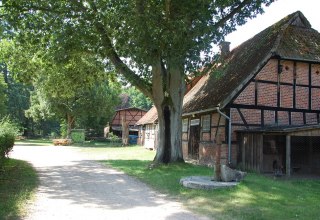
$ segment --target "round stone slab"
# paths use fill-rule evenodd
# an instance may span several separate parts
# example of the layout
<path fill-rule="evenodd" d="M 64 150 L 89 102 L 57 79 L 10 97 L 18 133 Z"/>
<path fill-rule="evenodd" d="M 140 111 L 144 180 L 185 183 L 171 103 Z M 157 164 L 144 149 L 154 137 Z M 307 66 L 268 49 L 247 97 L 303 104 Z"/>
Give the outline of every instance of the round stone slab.
<path fill-rule="evenodd" d="M 206 190 L 222 188 L 233 187 L 239 184 L 239 182 L 221 182 L 213 181 L 211 176 L 191 176 L 189 177 L 185 177 L 180 179 L 180 184 L 184 186 L 185 187 L 195 189 L 206 189 Z"/>

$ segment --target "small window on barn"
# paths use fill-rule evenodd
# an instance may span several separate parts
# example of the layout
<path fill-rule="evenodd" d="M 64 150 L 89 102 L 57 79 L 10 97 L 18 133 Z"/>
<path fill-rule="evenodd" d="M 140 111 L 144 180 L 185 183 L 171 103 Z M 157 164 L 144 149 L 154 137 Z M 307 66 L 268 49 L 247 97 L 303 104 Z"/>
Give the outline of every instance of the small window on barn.
<path fill-rule="evenodd" d="M 202 131 L 210 131 L 210 115 L 203 115 L 201 119 Z"/>
<path fill-rule="evenodd" d="M 188 119 L 183 119 L 182 124 L 182 132 L 188 132 Z"/>

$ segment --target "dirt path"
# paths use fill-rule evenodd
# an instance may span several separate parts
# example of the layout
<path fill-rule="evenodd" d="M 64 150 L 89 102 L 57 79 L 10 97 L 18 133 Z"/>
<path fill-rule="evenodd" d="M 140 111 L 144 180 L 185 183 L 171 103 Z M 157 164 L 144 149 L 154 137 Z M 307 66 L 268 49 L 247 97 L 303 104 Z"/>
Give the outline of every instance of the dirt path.
<path fill-rule="evenodd" d="M 37 191 L 36 200 L 31 206 L 30 214 L 25 220 L 49 220 L 53 219 L 64 220 L 85 220 L 90 219 L 95 220 L 106 219 L 110 220 L 115 219 L 182 219 L 207 219 L 195 215 L 183 209 L 179 202 L 173 201 L 147 187 L 146 185 L 118 171 L 106 167 L 94 161 L 92 155 L 89 156 L 81 152 L 78 148 L 68 147 L 46 146 L 24 146 L 16 145 L 11 155 L 11 157 L 28 161 L 37 169 L 40 179 L 40 185 Z"/>

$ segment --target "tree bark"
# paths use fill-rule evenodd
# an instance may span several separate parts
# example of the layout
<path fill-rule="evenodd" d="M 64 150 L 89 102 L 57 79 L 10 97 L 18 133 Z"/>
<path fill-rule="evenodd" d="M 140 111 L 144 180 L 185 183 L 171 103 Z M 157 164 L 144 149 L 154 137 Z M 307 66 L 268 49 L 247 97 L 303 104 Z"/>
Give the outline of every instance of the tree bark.
<path fill-rule="evenodd" d="M 126 122 L 123 116 L 121 120 L 122 120 L 122 145 L 124 146 L 128 146 L 129 144 L 129 125 L 127 121 Z"/>
<path fill-rule="evenodd" d="M 71 137 L 71 131 L 73 127 L 75 117 L 68 113 L 67 114 L 67 119 L 66 117 L 67 121 L 67 139 L 70 139 Z"/>
<path fill-rule="evenodd" d="M 183 162 L 182 143 L 182 104 L 185 91 L 185 84 L 183 74 L 183 65 L 171 64 L 166 70 L 159 60 L 159 63 L 153 66 L 153 94 L 155 107 L 157 107 L 159 128 L 157 138 L 158 138 L 157 143 L 158 143 L 156 155 L 153 162 L 162 163 Z"/>

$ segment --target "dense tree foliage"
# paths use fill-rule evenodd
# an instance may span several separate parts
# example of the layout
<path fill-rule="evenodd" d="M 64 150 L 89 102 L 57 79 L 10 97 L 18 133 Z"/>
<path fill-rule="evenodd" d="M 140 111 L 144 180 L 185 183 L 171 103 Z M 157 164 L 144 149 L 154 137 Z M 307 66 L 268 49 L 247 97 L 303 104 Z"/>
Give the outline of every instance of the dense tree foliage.
<path fill-rule="evenodd" d="M 120 92 L 119 85 L 114 78 L 114 73 L 106 74 L 105 65 L 97 61 L 96 57 L 89 54 L 85 56 L 80 56 L 83 54 L 75 53 L 69 54 L 65 53 L 66 57 L 62 60 L 54 55 L 56 51 L 42 50 L 44 48 L 34 48 L 29 44 L 19 44 L 15 42 L 2 41 L 1 44 L 4 49 L 2 53 L 3 60 L 5 60 L 10 68 L 16 73 L 7 74 L 7 79 L 12 80 L 12 74 L 16 78 L 26 83 L 32 84 L 32 91 L 25 86 L 23 86 L 18 83 L 12 84 L 12 92 L 19 89 L 16 94 L 12 94 L 12 100 L 16 100 L 15 106 L 11 106 L 13 111 L 17 107 L 25 115 L 33 121 L 40 130 L 45 131 L 48 123 L 53 120 L 65 119 L 69 133 L 75 124 L 83 128 L 100 127 L 101 131 L 106 122 L 112 115 L 115 107 L 118 103 L 118 96 Z M 30 98 L 30 105 L 28 99 L 28 106 L 17 106 L 21 100 L 20 96 L 21 92 L 25 92 L 25 97 Z M 29 94 L 31 91 L 31 98 Z"/>
<path fill-rule="evenodd" d="M 210 61 L 212 44 L 218 44 L 225 35 L 235 30 L 236 26 L 244 24 L 247 20 L 263 12 L 262 6 L 271 4 L 274 0 L 217 0 L 190 0 L 186 1 L 176 0 L 83 0 L 75 1 L 59 0 L 41 0 L 37 1 L 25 0 L 2 0 L 1 18 L 5 19 L 5 26 L 11 26 L 10 30 L 14 30 L 20 42 L 28 42 L 44 48 L 53 48 L 57 56 L 63 60 L 68 58 L 64 50 L 79 51 L 84 54 L 97 54 L 105 64 L 112 63 L 117 72 L 123 75 L 130 83 L 152 99 L 158 112 L 159 132 L 159 144 L 155 161 L 165 163 L 183 160 L 181 144 L 181 125 L 182 103 L 185 90 L 185 74 L 198 68 L 206 61 Z"/>
<path fill-rule="evenodd" d="M 124 94 L 128 96 L 129 101 L 129 105 L 130 107 L 134 107 L 146 110 L 149 110 L 152 106 L 152 101 L 141 92 L 137 89 L 134 87 L 128 87 L 130 88 L 125 87 L 122 92 L 122 94 Z"/>

